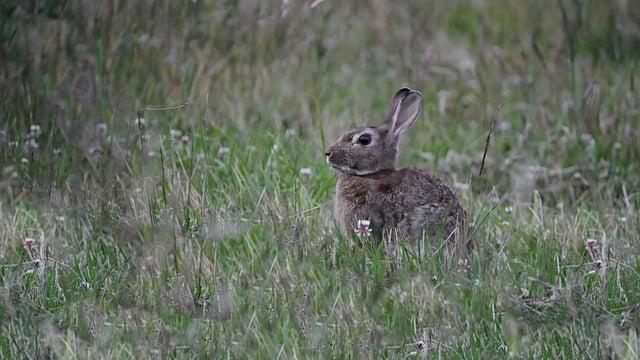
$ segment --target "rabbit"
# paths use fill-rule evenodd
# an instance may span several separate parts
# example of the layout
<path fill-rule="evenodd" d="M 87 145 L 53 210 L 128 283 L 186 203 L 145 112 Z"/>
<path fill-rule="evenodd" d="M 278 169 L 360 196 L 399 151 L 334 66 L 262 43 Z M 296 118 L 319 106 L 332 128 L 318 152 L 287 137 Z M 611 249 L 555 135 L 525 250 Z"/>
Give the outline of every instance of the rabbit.
<path fill-rule="evenodd" d="M 370 235 L 376 240 L 388 239 L 395 242 L 400 238 L 413 243 L 425 234 L 433 239 L 441 238 L 448 246 L 462 241 L 462 232 L 466 228 L 467 214 L 460 204 L 456 195 L 440 178 L 426 171 L 403 168 L 396 169 L 395 164 L 400 138 L 415 122 L 422 109 L 422 97 L 419 91 L 401 87 L 394 96 L 389 107 L 385 122 L 379 127 L 360 127 L 349 130 L 336 141 L 329 146 L 325 154 L 331 167 L 339 172 L 334 199 L 334 215 L 342 230 L 349 235 L 365 230 L 365 235 Z"/>

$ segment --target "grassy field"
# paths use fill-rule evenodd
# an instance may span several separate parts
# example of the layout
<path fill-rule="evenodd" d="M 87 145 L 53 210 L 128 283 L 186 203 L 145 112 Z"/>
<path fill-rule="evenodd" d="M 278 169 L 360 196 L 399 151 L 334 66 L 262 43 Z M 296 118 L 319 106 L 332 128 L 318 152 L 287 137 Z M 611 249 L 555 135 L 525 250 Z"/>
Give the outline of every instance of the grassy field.
<path fill-rule="evenodd" d="M 255 0 L 195 1 L 51 1 L 2 2 L 0 13 L 0 358 L 397 358 L 593 358 L 638 359 L 640 352 L 640 9 L 630 1 L 549 0 L 415 1 L 265 1 Z M 380 123 L 391 95 L 403 85 L 422 91 L 425 111 L 401 145 L 400 165 L 430 169 L 452 184 L 470 214 L 476 246 L 466 266 L 458 264 L 427 238 L 416 247 L 403 245 L 394 257 L 372 244 L 354 248 L 337 228 L 332 215 L 332 193 L 337 174 L 325 165 L 324 148 L 350 126 Z M 488 132 L 492 133 L 482 176 L 479 172 Z"/>

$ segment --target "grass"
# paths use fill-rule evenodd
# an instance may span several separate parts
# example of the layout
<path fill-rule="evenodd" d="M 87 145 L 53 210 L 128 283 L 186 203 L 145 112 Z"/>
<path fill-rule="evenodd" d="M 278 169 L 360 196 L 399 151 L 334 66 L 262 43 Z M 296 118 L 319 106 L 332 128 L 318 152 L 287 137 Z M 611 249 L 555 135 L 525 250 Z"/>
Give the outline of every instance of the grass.
<path fill-rule="evenodd" d="M 640 321 L 640 144 L 638 74 L 640 13 L 629 4 L 585 1 L 531 2 L 527 1 L 375 2 L 244 1 L 33 2 L 33 6 L 0 5 L 0 195 L 0 358 L 421 358 L 638 358 Z M 414 248 L 403 244 L 392 257 L 373 244 L 352 248 L 333 222 L 331 199 L 336 176 L 325 164 L 325 146 L 351 126 L 379 123 L 392 94 L 403 85 L 422 90 L 425 113 L 401 145 L 400 165 L 432 169 L 456 189 L 473 219 L 476 247 L 466 267 L 458 265 L 427 239 Z M 478 176 L 489 127 L 495 123 L 482 174 Z"/>

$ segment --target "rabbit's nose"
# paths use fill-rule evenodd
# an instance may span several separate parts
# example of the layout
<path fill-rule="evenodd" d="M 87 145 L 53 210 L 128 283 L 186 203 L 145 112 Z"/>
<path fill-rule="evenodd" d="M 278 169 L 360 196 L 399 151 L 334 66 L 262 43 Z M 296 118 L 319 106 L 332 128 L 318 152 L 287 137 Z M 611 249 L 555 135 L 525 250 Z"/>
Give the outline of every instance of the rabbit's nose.
<path fill-rule="evenodd" d="M 332 152 L 331 151 L 327 151 L 326 153 L 325 151 L 325 155 L 328 157 L 331 156 Z"/>

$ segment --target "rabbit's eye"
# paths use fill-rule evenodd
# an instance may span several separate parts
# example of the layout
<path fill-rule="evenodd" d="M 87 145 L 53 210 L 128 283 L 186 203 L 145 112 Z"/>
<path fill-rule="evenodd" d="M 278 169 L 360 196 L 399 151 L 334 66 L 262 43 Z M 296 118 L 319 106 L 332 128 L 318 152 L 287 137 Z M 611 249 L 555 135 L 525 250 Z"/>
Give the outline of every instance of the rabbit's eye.
<path fill-rule="evenodd" d="M 371 135 L 366 133 L 361 135 L 360 135 L 357 141 L 358 141 L 359 144 L 364 145 L 368 145 L 371 143 L 372 139 Z"/>

